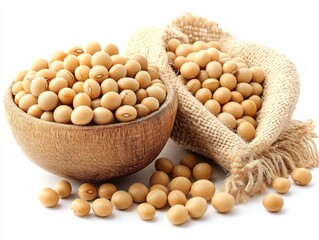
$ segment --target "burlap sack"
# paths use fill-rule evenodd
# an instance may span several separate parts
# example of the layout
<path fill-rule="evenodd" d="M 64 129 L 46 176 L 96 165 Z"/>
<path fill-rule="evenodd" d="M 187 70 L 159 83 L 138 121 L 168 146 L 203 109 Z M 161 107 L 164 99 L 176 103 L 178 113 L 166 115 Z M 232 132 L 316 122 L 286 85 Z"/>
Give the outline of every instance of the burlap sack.
<path fill-rule="evenodd" d="M 241 42 L 222 30 L 216 23 L 208 21 L 204 18 L 194 16 L 188 13 L 173 21 L 170 25 L 163 28 L 141 28 L 130 38 L 127 54 L 143 53 L 147 55 L 149 62 L 159 65 L 161 78 L 168 79 L 173 82 L 178 95 L 179 104 L 178 111 L 171 138 L 184 148 L 201 154 L 217 162 L 229 174 L 223 185 L 222 190 L 231 193 L 239 203 L 261 192 L 278 176 L 286 176 L 297 167 L 304 167 L 309 168 L 319 165 L 319 155 L 313 137 L 315 137 L 314 124 L 310 121 L 305 123 L 290 120 L 299 96 L 299 84 L 298 75 L 294 66 L 286 57 L 269 48 L 257 44 Z M 214 40 L 220 43 L 223 51 L 231 55 L 242 57 L 250 65 L 263 67 L 266 72 L 266 78 L 264 82 L 264 92 L 262 98 L 263 102 L 257 118 L 258 125 L 255 139 L 248 143 L 226 127 L 197 100 L 176 77 L 172 69 L 166 53 L 166 47 L 167 41 L 172 38 L 177 38 L 184 43 L 192 43 L 197 40 L 209 41 Z"/>

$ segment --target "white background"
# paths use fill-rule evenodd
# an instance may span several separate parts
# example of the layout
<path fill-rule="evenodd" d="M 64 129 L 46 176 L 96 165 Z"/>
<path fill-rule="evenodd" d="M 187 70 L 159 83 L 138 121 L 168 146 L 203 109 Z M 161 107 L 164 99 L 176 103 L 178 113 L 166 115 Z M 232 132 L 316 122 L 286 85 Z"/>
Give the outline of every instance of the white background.
<path fill-rule="evenodd" d="M 110 42 L 116 43 L 124 54 L 128 38 L 138 26 L 163 26 L 186 11 L 219 22 L 220 26 L 242 40 L 254 42 L 269 46 L 286 55 L 296 64 L 301 79 L 301 95 L 294 115 L 295 119 L 304 120 L 311 118 L 319 124 L 318 103 L 318 73 L 319 39 L 318 35 L 319 9 L 318 1 L 182 1 L 175 0 L 167 1 L 120 1 L 29 1 L 1 0 L 0 6 L 0 96 L 20 69 L 29 68 L 33 60 L 38 57 L 48 58 L 54 50 L 66 50 L 73 45 L 84 45 L 91 40 L 97 40 L 103 45 Z M 269 214 L 261 205 L 262 196 L 257 197 L 244 204 L 238 205 L 230 215 L 217 214 L 210 205 L 204 218 L 195 221 L 190 219 L 187 224 L 179 227 L 171 226 L 166 217 L 166 210 L 159 210 L 156 217 L 152 222 L 144 222 L 137 217 L 135 205 L 127 211 L 115 211 L 111 217 L 104 219 L 91 215 L 85 218 L 79 218 L 73 215 L 70 209 L 71 200 L 62 200 L 55 209 L 46 209 L 38 201 L 38 191 L 45 186 L 53 187 L 57 180 L 62 179 L 39 168 L 25 157 L 14 140 L 5 119 L 2 106 L 0 109 L 0 239 L 92 239 L 96 237 L 102 238 L 177 239 L 305 239 L 311 240 L 319 238 L 317 221 L 319 212 L 319 169 L 312 170 L 314 180 L 309 187 L 300 187 L 293 185 L 290 192 L 283 196 L 285 201 L 284 209 L 278 214 Z M 132 176 L 116 181 L 118 187 L 126 190 L 128 185 L 136 181 L 147 183 L 148 179 L 154 168 L 153 163 L 147 168 Z M 172 158 L 177 163 L 180 156 L 185 152 L 170 141 L 160 155 Z M 218 187 L 226 175 L 216 167 L 214 179 Z M 72 181 L 74 188 L 79 185 Z M 268 188 L 267 193 L 274 192 Z"/>

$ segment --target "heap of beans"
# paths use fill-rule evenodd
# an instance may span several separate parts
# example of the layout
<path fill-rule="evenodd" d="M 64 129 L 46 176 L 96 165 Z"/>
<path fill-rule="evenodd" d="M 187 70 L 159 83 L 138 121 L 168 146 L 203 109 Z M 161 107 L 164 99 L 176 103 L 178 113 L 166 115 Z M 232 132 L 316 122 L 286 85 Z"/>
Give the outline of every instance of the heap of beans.
<path fill-rule="evenodd" d="M 168 208 L 167 215 L 168 220 L 174 225 L 181 225 L 188 221 L 189 218 L 196 219 L 200 218 L 206 213 L 209 201 L 218 213 L 228 213 L 235 207 L 235 200 L 232 195 L 224 192 L 215 193 L 215 186 L 212 181 L 213 169 L 210 164 L 203 162 L 199 162 L 195 155 L 189 153 L 182 156 L 178 165 L 176 165 L 168 158 L 158 158 L 155 162 L 155 167 L 156 171 L 152 174 L 149 180 L 149 186 L 141 182 L 134 183 L 129 186 L 127 191 L 120 190 L 112 183 L 105 183 L 97 187 L 90 183 L 84 183 L 78 188 L 77 192 L 78 198 L 71 203 L 71 208 L 76 216 L 82 217 L 87 216 L 92 209 L 95 215 L 102 217 L 109 217 L 113 212 L 113 208 L 120 210 L 125 210 L 130 208 L 134 203 L 138 204 L 136 210 L 139 217 L 144 220 L 152 220 L 156 215 L 157 209 Z M 39 199 L 42 204 L 47 207 L 53 207 L 57 205 L 60 198 L 66 198 L 71 196 L 72 188 L 69 182 L 62 180 L 56 184 L 55 189 L 49 188 L 42 189 L 39 194 Z M 262 203 L 269 212 L 276 212 L 280 211 L 284 204 L 283 198 L 277 194 L 269 194 L 264 197 Z M 292 176 L 293 181 L 298 185 L 304 186 L 310 183 L 312 176 L 310 171 L 304 168 L 298 168 L 293 171 Z M 273 183 L 273 187 L 278 193 L 283 194 L 289 191 L 291 186 L 290 181 L 286 178 L 277 178 Z"/>
<path fill-rule="evenodd" d="M 134 183 L 130 185 L 127 191 L 117 189 L 115 185 L 111 183 L 104 183 L 98 187 L 90 183 L 84 183 L 79 187 L 77 192 L 78 196 L 71 204 L 71 208 L 77 216 L 83 217 L 88 215 L 92 209 L 95 215 L 102 217 L 106 217 L 112 214 L 114 208 L 121 210 L 129 209 L 134 202 L 138 204 L 136 211 L 139 217 L 144 220 L 150 220 L 155 217 L 157 209 L 168 208 L 167 217 L 170 222 L 175 225 L 180 225 L 186 222 L 190 216 L 194 219 L 202 217 L 206 212 L 208 208 L 207 201 L 211 202 L 214 208 L 219 212 L 225 213 L 231 211 L 235 204 L 234 198 L 230 195 L 226 193 L 219 193 L 215 195 L 215 185 L 211 180 L 213 173 L 213 169 L 210 164 L 203 162 L 199 162 L 195 155 L 191 154 L 186 154 L 180 159 L 180 163 L 176 166 L 169 158 L 158 158 L 155 162 L 155 167 L 156 171 L 152 174 L 149 180 L 149 186 L 143 183 Z M 41 203 L 47 207 L 53 207 L 57 205 L 59 201 L 59 197 L 66 198 L 70 196 L 72 191 L 71 184 L 64 180 L 60 180 L 56 185 L 55 190 L 51 188 L 45 188 L 40 191 L 39 198 Z"/>
<path fill-rule="evenodd" d="M 263 88 L 262 83 L 265 77 L 265 72 L 261 67 L 255 66 L 249 67 L 245 61 L 239 57 L 234 57 L 221 51 L 221 47 L 218 43 L 214 41 L 206 43 L 202 41 L 197 41 L 192 44 L 183 44 L 177 39 L 170 39 L 167 44 L 167 50 L 169 59 L 180 80 L 186 85 L 187 90 L 224 124 L 230 129 L 237 132 L 237 134 L 247 141 L 251 141 L 255 136 L 257 124 L 256 121 L 256 113 L 261 108 Z"/>
<path fill-rule="evenodd" d="M 119 54 L 118 46 L 108 43 L 103 49 L 98 42 L 90 42 L 86 47 L 74 46 L 66 52 L 60 51 L 54 52 L 49 62 L 42 58 L 36 59 L 33 63 L 30 70 L 24 70 L 20 71 L 14 81 L 12 88 L 15 103 L 24 111 L 33 116 L 48 121 L 52 121 L 60 123 L 80 125 L 95 124 L 106 124 L 118 122 L 128 122 L 147 115 L 157 110 L 166 99 L 167 89 L 159 77 L 159 70 L 157 66 L 148 63 L 147 59 L 141 55 L 135 55 L 130 58 Z"/>

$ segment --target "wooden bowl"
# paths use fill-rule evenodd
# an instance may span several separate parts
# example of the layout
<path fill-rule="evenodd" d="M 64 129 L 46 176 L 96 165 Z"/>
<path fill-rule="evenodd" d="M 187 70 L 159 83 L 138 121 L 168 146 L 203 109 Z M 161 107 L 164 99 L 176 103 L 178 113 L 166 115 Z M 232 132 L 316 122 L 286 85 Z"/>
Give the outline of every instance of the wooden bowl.
<path fill-rule="evenodd" d="M 14 137 L 16 141 L 27 157 L 39 166 L 50 172 L 63 177 L 74 179 L 81 181 L 96 182 L 106 181 L 124 176 L 139 171 L 151 163 L 159 154 L 168 140 L 172 131 L 177 109 L 177 97 L 174 89 L 172 85 L 169 81 L 163 81 L 167 88 L 167 97 L 165 101 L 158 110 L 147 116 L 128 123 L 121 123 L 106 125 L 82 126 L 78 126 L 45 121 L 31 116 L 24 112 L 15 104 L 11 91 L 11 85 L 7 90 L 4 97 L 4 102 L 7 119 Z"/>

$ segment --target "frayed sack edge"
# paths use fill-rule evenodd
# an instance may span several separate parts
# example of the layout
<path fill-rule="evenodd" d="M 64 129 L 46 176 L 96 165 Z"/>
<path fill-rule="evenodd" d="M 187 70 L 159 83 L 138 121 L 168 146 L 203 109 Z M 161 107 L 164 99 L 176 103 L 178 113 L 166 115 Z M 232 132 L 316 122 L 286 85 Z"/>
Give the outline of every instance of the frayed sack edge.
<path fill-rule="evenodd" d="M 319 164 L 319 153 L 313 137 L 317 137 L 314 131 L 315 125 L 310 119 L 306 122 L 292 121 L 287 130 L 283 132 L 275 143 L 266 151 L 257 156 L 251 156 L 247 159 L 241 159 L 241 151 L 235 152 L 232 160 L 231 175 L 227 177 L 223 184 L 221 191 L 227 192 L 234 196 L 237 202 L 245 202 L 246 200 L 259 194 L 265 190 L 267 186 L 272 184 L 273 180 L 279 177 L 286 177 L 296 168 L 302 167 L 307 168 L 317 167 Z"/>

